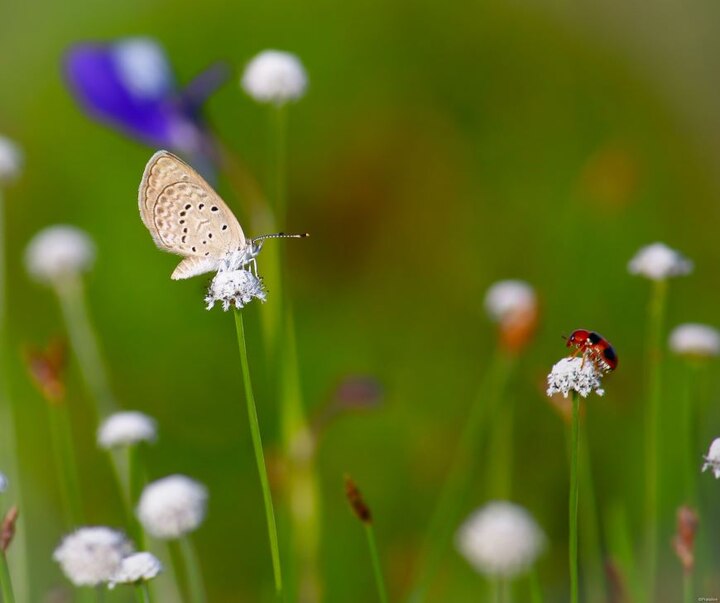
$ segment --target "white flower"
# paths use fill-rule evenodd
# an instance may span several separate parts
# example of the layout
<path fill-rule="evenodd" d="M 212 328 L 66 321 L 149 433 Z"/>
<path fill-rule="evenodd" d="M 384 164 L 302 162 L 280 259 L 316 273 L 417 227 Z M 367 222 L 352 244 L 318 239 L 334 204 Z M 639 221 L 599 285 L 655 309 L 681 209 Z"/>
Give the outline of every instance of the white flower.
<path fill-rule="evenodd" d="M 241 80 L 241 84 L 245 91 L 258 102 L 272 102 L 279 105 L 291 100 L 296 100 L 302 96 L 307 86 L 307 76 L 304 68 L 298 57 L 291 53 L 274 50 L 266 50 L 255 56 L 247 65 Z"/>
<path fill-rule="evenodd" d="M 715 438 L 711 444 L 708 453 L 706 457 L 704 457 L 706 461 L 702 468 L 703 473 L 706 469 L 711 469 L 716 479 L 720 477 L 720 438 Z"/>
<path fill-rule="evenodd" d="M 223 310 L 227 311 L 233 304 L 239 310 L 256 298 L 263 302 L 266 301 L 266 292 L 263 285 L 262 280 L 247 270 L 219 271 L 212 281 L 205 299 L 208 310 L 214 307 L 216 302 L 221 302 Z"/>
<path fill-rule="evenodd" d="M 121 567 L 122 559 L 132 551 L 132 547 L 123 533 L 106 527 L 86 527 L 79 529 L 65 537 L 54 553 L 53 557 L 60 565 L 67 578 L 76 586 L 96 586 L 112 579 Z"/>
<path fill-rule="evenodd" d="M 543 549 L 546 537 L 533 518 L 524 508 L 510 502 L 494 501 L 477 510 L 465 521 L 456 534 L 456 545 L 459 551 L 477 571 L 487 576 L 510 578 L 522 573 L 531 567 Z"/>
<path fill-rule="evenodd" d="M 57 225 L 43 229 L 30 240 L 26 249 L 25 260 L 28 273 L 39 282 L 50 284 L 65 277 L 88 269 L 92 264 L 95 254 L 95 247 L 89 235 L 80 229 L 73 226 Z"/>
<path fill-rule="evenodd" d="M 717 356 L 720 352 L 720 332 L 716 329 L 707 325 L 692 323 L 688 323 L 677 326 L 671 333 L 669 340 L 669 346 L 672 351 L 680 355 L 684 355 L 702 357 Z"/>
<path fill-rule="evenodd" d="M 680 276 L 691 273 L 693 269 L 693 263 L 675 250 L 660 242 L 656 242 L 640 249 L 628 264 L 628 269 L 631 274 L 640 275 L 652 280 L 663 280 L 669 277 Z"/>
<path fill-rule="evenodd" d="M 586 398 L 593 391 L 600 396 L 604 395 L 604 390 L 602 389 L 601 376 L 592 360 L 578 357 L 564 358 L 554 365 L 547 379 L 548 386 L 547 395 L 551 396 L 557 393 L 562 393 L 566 398 L 571 390 Z"/>
<path fill-rule="evenodd" d="M 152 442 L 156 439 L 156 423 L 154 419 L 138 411 L 126 411 L 116 413 L 108 417 L 100 426 L 97 437 L 99 445 L 103 448 L 107 449 L 119 446 L 136 444 L 143 441 Z"/>
<path fill-rule="evenodd" d="M 518 280 L 503 280 L 495 283 L 488 289 L 485 298 L 485 307 L 488 314 L 493 321 L 500 322 L 521 314 L 525 314 L 534 310 L 536 305 L 536 296 L 532 287 L 524 281 Z"/>
<path fill-rule="evenodd" d="M 12 141 L 4 136 L 0 136 L 0 184 L 8 183 L 16 179 L 20 174 L 22 168 L 23 160 L 22 153 L 17 145 Z"/>
<path fill-rule="evenodd" d="M 156 481 L 146 486 L 141 495 L 136 514 L 144 528 L 151 535 L 161 539 L 174 539 L 194 530 L 201 524 L 205 517 L 208 494 L 206 488 L 198 482 L 182 475 L 174 475 Z"/>
<path fill-rule="evenodd" d="M 117 43 L 113 47 L 113 55 L 121 78 L 128 88 L 137 96 L 142 98 L 155 99 L 165 91 L 171 88 L 173 81 L 172 75 L 164 51 L 153 39 L 139 37 L 137 38 L 128 38 Z"/>
<path fill-rule="evenodd" d="M 110 581 L 109 587 L 113 588 L 118 584 L 131 584 L 149 580 L 157 576 L 163 569 L 161 562 L 152 554 L 148 552 L 139 552 L 126 557 L 122 559 L 121 566 Z"/>
<path fill-rule="evenodd" d="M 2 493 L 6 491 L 9 485 L 9 481 L 7 477 L 4 473 L 0 473 L 0 493 Z"/>

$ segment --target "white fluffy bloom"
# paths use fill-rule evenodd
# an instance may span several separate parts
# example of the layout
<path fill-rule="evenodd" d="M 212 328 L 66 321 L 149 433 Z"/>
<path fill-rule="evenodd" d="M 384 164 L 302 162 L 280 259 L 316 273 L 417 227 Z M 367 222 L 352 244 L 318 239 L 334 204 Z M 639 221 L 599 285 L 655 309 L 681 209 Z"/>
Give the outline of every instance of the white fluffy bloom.
<path fill-rule="evenodd" d="M 602 389 L 601 376 L 592 360 L 578 357 L 564 358 L 554 365 L 547 379 L 548 386 L 547 395 L 551 396 L 557 393 L 562 393 L 566 398 L 571 390 L 586 398 L 593 391 L 600 396 L 604 395 L 604 390 Z"/>
<path fill-rule="evenodd" d="M 680 355 L 702 357 L 717 356 L 720 352 L 720 332 L 716 329 L 707 325 L 692 323 L 687 323 L 677 326 L 671 333 L 669 339 L 669 346 L 672 351 Z"/>
<path fill-rule="evenodd" d="M 302 96 L 307 86 L 307 77 L 304 67 L 296 55 L 286 52 L 275 50 L 266 50 L 255 56 L 246 67 L 240 84 L 248 94 L 258 102 L 272 102 L 279 105 L 291 100 L 296 100 Z"/>
<path fill-rule="evenodd" d="M 156 481 L 146 486 L 142 493 L 136 512 L 138 518 L 146 531 L 153 536 L 162 539 L 174 539 L 194 530 L 201 524 L 205 516 L 208 496 L 207 489 L 202 484 L 185 476 L 179 475 L 174 475 Z"/>
<path fill-rule="evenodd" d="M 476 570 L 486 576 L 508 578 L 514 577 L 530 568 L 544 547 L 545 536 L 533 518 L 524 508 L 510 502 L 494 501 L 477 510 L 465 521 L 456 534 L 456 545 L 459 551 Z"/>
<path fill-rule="evenodd" d="M 239 310 L 256 298 L 263 302 L 266 301 L 266 293 L 262 280 L 249 271 L 245 270 L 219 271 L 212 280 L 205 299 L 208 310 L 214 307 L 216 302 L 220 302 L 226 312 L 232 304 Z"/>
<path fill-rule="evenodd" d="M 132 551 L 132 547 L 123 533 L 106 527 L 86 527 L 79 529 L 65 537 L 54 553 L 53 557 L 60 565 L 67 578 L 76 586 L 96 586 L 111 580 L 121 567 L 122 560 Z"/>
<path fill-rule="evenodd" d="M 113 56 L 124 84 L 139 97 L 152 99 L 156 98 L 171 87 L 173 78 L 163 49 L 153 40 L 149 38 L 138 37 L 125 39 L 113 45 Z"/>
<path fill-rule="evenodd" d="M 77 273 L 88 269 L 93 264 L 95 253 L 95 246 L 88 234 L 77 227 L 64 225 L 57 225 L 43 229 L 34 236 L 27 245 L 25 256 L 26 267 L 29 274 L 39 282 L 52 283 L 65 276 Z"/>
<path fill-rule="evenodd" d="M 143 581 L 147 581 L 157 576 L 163 569 L 161 562 L 152 554 L 148 552 L 140 552 L 128 556 L 122 559 L 121 566 L 110 581 L 109 586 L 111 589 L 118 584 L 133 584 Z"/>
<path fill-rule="evenodd" d="M 98 430 L 97 440 L 100 446 L 107 449 L 119 446 L 136 444 L 143 441 L 152 442 L 156 439 L 156 423 L 154 419 L 138 411 L 117 412 L 105 419 Z"/>
<path fill-rule="evenodd" d="M 19 175 L 21 171 L 23 162 L 23 156 L 18 146 L 12 141 L 4 136 L 0 136 L 0 184 L 8 183 L 16 179 Z"/>
<path fill-rule="evenodd" d="M 707 456 L 705 457 L 705 462 L 702 468 L 703 473 L 707 468 L 711 470 L 716 478 L 720 478 L 720 438 L 715 438 L 711 444 Z"/>
<path fill-rule="evenodd" d="M 677 251 L 660 242 L 656 242 L 640 249 L 628 264 L 628 269 L 631 274 L 640 275 L 652 280 L 663 280 L 669 277 L 680 276 L 691 273 L 693 269 L 693 263 Z"/>
<path fill-rule="evenodd" d="M 485 298 L 485 308 L 492 321 L 499 322 L 517 315 L 532 312 L 536 305 L 536 296 L 533 288 L 526 281 L 516 280 L 503 280 L 495 283 L 488 289 Z"/>

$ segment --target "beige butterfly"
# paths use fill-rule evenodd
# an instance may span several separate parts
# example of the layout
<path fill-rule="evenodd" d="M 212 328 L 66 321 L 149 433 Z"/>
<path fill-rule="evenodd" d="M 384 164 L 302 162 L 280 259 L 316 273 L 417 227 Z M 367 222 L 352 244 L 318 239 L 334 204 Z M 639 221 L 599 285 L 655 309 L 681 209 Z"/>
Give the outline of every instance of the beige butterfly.
<path fill-rule="evenodd" d="M 227 205 L 204 179 L 192 168 L 172 153 L 162 150 L 153 155 L 146 166 L 139 189 L 139 208 L 142 219 L 158 248 L 184 257 L 172 274 L 171 279 L 177 280 L 219 270 L 237 270 L 252 264 L 257 272 L 256 259 L 266 238 L 302 238 L 308 234 L 272 234 L 250 239 L 246 238 L 238 221 Z"/>

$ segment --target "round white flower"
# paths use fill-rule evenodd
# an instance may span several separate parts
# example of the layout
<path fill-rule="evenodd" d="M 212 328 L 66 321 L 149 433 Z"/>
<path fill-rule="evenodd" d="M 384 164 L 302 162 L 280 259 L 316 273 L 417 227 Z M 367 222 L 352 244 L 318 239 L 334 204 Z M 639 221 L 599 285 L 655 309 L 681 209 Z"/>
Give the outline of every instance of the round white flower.
<path fill-rule="evenodd" d="M 720 352 L 720 332 L 716 329 L 707 325 L 692 323 L 687 323 L 678 326 L 671 333 L 669 339 L 669 346 L 672 351 L 680 355 L 702 357 L 717 356 Z"/>
<path fill-rule="evenodd" d="M 165 91 L 171 88 L 173 81 L 171 70 L 163 50 L 155 41 L 149 38 L 138 37 L 125 39 L 113 45 L 113 55 L 121 78 L 127 87 L 137 96 L 143 98 L 155 99 Z"/>
<path fill-rule="evenodd" d="M 16 179 L 20 174 L 23 162 L 23 156 L 18 146 L 12 141 L 4 136 L 0 136 L 0 184 L 9 183 Z"/>
<path fill-rule="evenodd" d="M 604 390 L 602 389 L 601 376 L 594 363 L 589 359 L 584 359 L 580 357 L 564 358 L 554 365 L 547 379 L 548 386 L 547 395 L 551 396 L 557 393 L 562 393 L 566 398 L 571 390 L 586 398 L 593 391 L 600 396 L 604 395 Z"/>
<path fill-rule="evenodd" d="M 25 260 L 28 273 L 39 282 L 50 284 L 67 276 L 87 270 L 93 264 L 95 253 L 95 246 L 88 234 L 77 227 L 64 225 L 56 225 L 44 229 L 37 233 L 30 241 L 26 249 Z"/>
<path fill-rule="evenodd" d="M 156 423 L 154 419 L 138 411 L 127 411 L 116 413 L 108 417 L 100 426 L 97 437 L 99 446 L 107 449 L 119 446 L 136 444 L 143 441 L 152 442 L 156 440 Z"/>
<path fill-rule="evenodd" d="M 272 102 L 278 105 L 302 97 L 307 85 L 307 76 L 304 68 L 298 57 L 291 53 L 275 50 L 267 50 L 260 53 L 251 60 L 246 67 L 240 84 L 248 94 L 258 102 Z"/>
<path fill-rule="evenodd" d="M 485 298 L 485 307 L 488 314 L 493 321 L 500 322 L 518 315 L 525 314 L 534 310 L 536 306 L 536 296 L 533 288 L 526 281 L 516 280 L 503 280 L 495 283 L 488 289 Z"/>
<path fill-rule="evenodd" d="M 660 242 L 656 242 L 640 249 L 628 264 L 628 269 L 631 274 L 640 275 L 652 280 L 663 280 L 669 277 L 680 276 L 691 273 L 693 269 L 693 263 L 677 251 Z"/>
<path fill-rule="evenodd" d="M 157 576 L 163 569 L 161 562 L 152 554 L 148 552 L 140 552 L 128 556 L 122 559 L 121 566 L 110 581 L 109 587 L 112 588 L 118 584 L 133 584 L 143 581 L 147 581 Z"/>
<path fill-rule="evenodd" d="M 214 307 L 216 302 L 220 302 L 225 312 L 233 305 L 239 310 L 256 298 L 264 303 L 267 295 L 262 280 L 249 271 L 245 270 L 219 271 L 212 280 L 205 299 L 208 310 Z"/>
<path fill-rule="evenodd" d="M 706 457 L 704 457 L 706 461 L 702 468 L 702 472 L 710 468 L 716 478 L 720 478 L 720 438 L 715 438 L 711 444 L 708 453 Z"/>
<path fill-rule="evenodd" d="M 121 567 L 122 559 L 132 551 L 132 547 L 123 533 L 106 527 L 86 527 L 79 529 L 65 537 L 54 553 L 53 557 L 60 565 L 67 578 L 76 586 L 96 586 L 111 580 Z"/>
<path fill-rule="evenodd" d="M 484 575 L 492 577 L 511 578 L 522 573 L 531 567 L 543 549 L 545 541 L 545 536 L 530 514 L 524 508 L 510 502 L 494 501 L 477 510 L 463 523 L 456 535 L 456 545 L 459 551 L 476 570 Z"/>
<path fill-rule="evenodd" d="M 140 498 L 136 513 L 138 518 L 146 531 L 154 537 L 162 539 L 174 539 L 194 530 L 201 524 L 205 517 L 208 495 L 207 490 L 202 484 L 185 476 L 179 475 L 173 475 L 154 482 L 145 487 Z"/>

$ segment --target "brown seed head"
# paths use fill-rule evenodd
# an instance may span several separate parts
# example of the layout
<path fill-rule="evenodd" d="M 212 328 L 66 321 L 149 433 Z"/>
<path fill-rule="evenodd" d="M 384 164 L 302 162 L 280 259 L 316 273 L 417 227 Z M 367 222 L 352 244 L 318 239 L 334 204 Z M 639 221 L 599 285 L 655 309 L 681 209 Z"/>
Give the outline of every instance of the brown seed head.
<path fill-rule="evenodd" d="M 677 514 L 677 530 L 675 538 L 673 540 L 673 546 L 686 574 L 690 574 L 693 570 L 694 564 L 694 542 L 699 522 L 698 516 L 694 509 L 686 505 L 679 507 Z"/>
<path fill-rule="evenodd" d="M 66 362 L 66 346 L 64 340 L 57 339 L 50 342 L 44 350 L 32 347 L 27 347 L 24 354 L 29 373 L 33 381 L 43 396 L 48 402 L 56 404 L 60 403 L 64 400 L 65 392 L 64 370 Z"/>
<path fill-rule="evenodd" d="M 345 476 L 345 486 L 346 496 L 354 513 L 363 523 L 368 524 L 372 523 L 371 513 L 363 498 L 361 493 L 354 482 L 349 476 Z"/>
<path fill-rule="evenodd" d="M 538 319 L 538 311 L 537 304 L 533 306 L 510 314 L 501 321 L 499 327 L 500 346 L 513 354 L 520 353 L 531 340 L 536 330 Z"/>
<path fill-rule="evenodd" d="M 14 537 L 16 524 L 19 514 L 18 508 L 13 505 L 8 511 L 0 527 L 0 549 L 5 553 L 8 549 Z"/>

